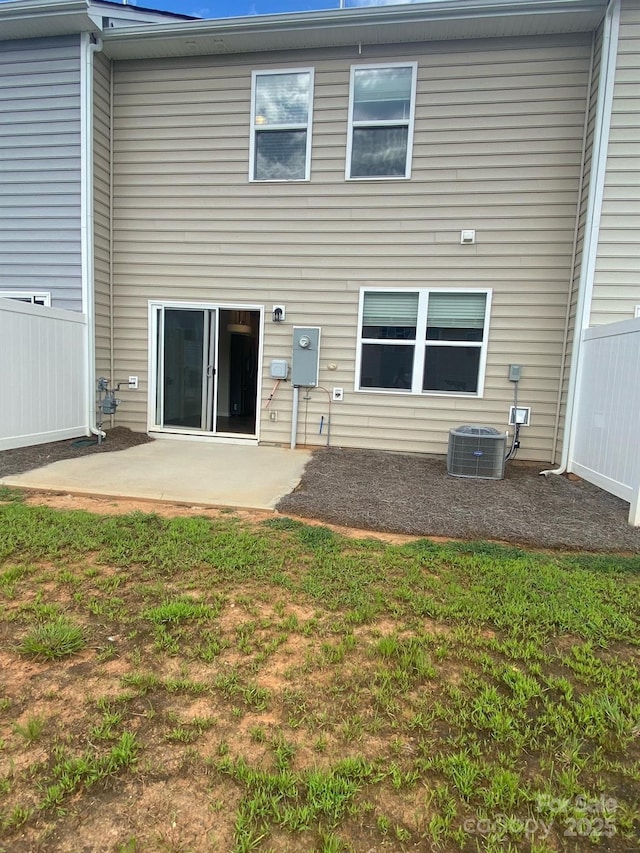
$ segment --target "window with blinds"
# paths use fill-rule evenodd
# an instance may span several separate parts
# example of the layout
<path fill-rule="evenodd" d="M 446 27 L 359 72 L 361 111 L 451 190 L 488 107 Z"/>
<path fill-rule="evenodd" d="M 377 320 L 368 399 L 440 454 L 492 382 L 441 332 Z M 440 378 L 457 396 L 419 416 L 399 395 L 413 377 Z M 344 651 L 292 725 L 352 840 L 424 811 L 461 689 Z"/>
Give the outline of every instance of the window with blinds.
<path fill-rule="evenodd" d="M 424 393 L 472 395 L 478 396 L 482 394 L 491 291 L 487 290 L 465 290 L 453 291 L 420 289 L 408 291 L 363 290 L 361 301 L 361 323 L 358 356 L 359 389 L 397 390 L 419 394 Z"/>
<path fill-rule="evenodd" d="M 410 176 L 417 66 L 414 62 L 402 65 L 372 65 L 352 67 L 351 77 L 346 177 L 350 179 L 359 178 L 405 178 Z"/>
<path fill-rule="evenodd" d="M 251 117 L 252 129 L 250 149 L 250 181 L 263 181 L 309 180 L 310 172 L 312 103 L 313 99 L 313 68 L 263 72 L 253 72 Z"/>
<path fill-rule="evenodd" d="M 365 294 L 363 310 L 363 338 L 415 339 L 417 324 L 419 293 L 387 293 L 371 292 Z"/>

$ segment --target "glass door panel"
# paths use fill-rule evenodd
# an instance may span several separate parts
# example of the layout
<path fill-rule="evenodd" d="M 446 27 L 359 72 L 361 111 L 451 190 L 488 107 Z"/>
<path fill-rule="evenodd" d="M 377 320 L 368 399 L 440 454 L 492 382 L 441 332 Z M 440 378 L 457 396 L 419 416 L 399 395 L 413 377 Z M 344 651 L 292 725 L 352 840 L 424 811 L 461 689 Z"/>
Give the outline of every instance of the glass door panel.
<path fill-rule="evenodd" d="M 200 430 L 206 429 L 208 420 L 207 405 L 211 398 L 208 393 L 209 379 L 209 357 L 210 349 L 209 330 L 210 324 L 209 311 L 201 310 L 165 308 L 163 312 L 163 336 L 160 361 L 160 374 L 162 409 L 161 426 Z"/>

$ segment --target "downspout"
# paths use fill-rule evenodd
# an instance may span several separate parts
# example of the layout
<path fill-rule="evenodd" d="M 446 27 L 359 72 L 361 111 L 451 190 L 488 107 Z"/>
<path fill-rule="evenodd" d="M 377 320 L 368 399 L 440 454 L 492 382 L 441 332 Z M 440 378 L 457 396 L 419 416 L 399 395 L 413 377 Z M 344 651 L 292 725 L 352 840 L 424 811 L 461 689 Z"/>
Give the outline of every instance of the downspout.
<path fill-rule="evenodd" d="M 113 271 L 114 259 L 113 243 L 114 239 L 113 214 L 114 210 L 113 198 L 114 186 L 113 172 L 114 164 L 114 62 L 110 59 L 109 67 L 109 191 L 108 214 L 109 218 L 108 249 L 109 278 L 108 282 L 109 292 L 109 346 L 110 376 L 112 380 L 115 375 L 114 332 L 114 275 Z M 115 416 L 111 415 L 111 426 L 115 425 Z"/>
<path fill-rule="evenodd" d="M 601 66 L 598 93 L 598 100 L 594 130 L 592 169 L 587 206 L 583 255 L 580 274 L 569 379 L 561 460 L 559 467 L 539 472 L 543 474 L 563 474 L 567 469 L 574 443 L 577 411 L 577 396 L 580 389 L 584 356 L 583 349 L 583 332 L 589 326 L 605 180 L 616 66 L 620 13 L 620 0 L 610 0 L 605 16 L 601 57 Z"/>
<path fill-rule="evenodd" d="M 95 328 L 94 255 L 93 126 L 93 59 L 94 53 L 101 51 L 103 46 L 102 39 L 97 38 L 93 42 L 90 33 L 81 33 L 81 229 L 82 283 L 82 299 L 86 322 L 85 360 L 87 399 L 87 427 L 89 433 L 97 436 L 99 441 L 107 435 L 96 426 Z"/>

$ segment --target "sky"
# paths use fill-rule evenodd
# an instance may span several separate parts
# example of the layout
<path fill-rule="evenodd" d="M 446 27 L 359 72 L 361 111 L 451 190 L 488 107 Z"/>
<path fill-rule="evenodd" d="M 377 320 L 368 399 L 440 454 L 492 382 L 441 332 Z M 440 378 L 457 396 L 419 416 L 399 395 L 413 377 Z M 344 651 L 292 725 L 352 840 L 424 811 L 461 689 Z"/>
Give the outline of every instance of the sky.
<path fill-rule="evenodd" d="M 128 0 L 129 5 L 135 5 L 205 18 L 218 18 L 270 14 L 285 12 L 308 11 L 336 8 L 341 4 L 348 8 L 367 6 L 388 5 L 406 2 L 416 2 L 416 0 Z"/>
<path fill-rule="evenodd" d="M 419 0 L 127 0 L 128 5 L 173 12 L 205 18 L 221 18 L 293 12 L 300 12 L 340 8 L 340 3 L 347 8 L 366 6 L 391 5 L 408 2 L 419 2 Z M 10 0 L 0 0 L 0 2 L 7 2 Z"/>

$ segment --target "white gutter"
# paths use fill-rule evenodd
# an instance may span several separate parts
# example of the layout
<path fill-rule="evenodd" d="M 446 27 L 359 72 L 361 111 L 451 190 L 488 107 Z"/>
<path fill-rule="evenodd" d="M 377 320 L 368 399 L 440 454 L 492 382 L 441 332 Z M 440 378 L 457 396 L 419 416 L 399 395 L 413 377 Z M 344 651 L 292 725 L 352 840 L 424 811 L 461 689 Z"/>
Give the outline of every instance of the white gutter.
<path fill-rule="evenodd" d="M 221 54 L 291 48 L 300 49 L 317 47 L 409 41 L 437 38 L 470 37 L 592 30 L 603 17 L 607 0 L 435 0 L 430 2 L 291 13 L 112 28 L 104 32 L 105 52 L 114 59 L 203 54 Z M 522 34 L 517 22 L 528 22 Z M 514 24 L 505 34 L 504 21 Z M 462 37 L 456 30 L 463 26 Z"/>
<path fill-rule="evenodd" d="M 585 230 L 574 331 L 561 460 L 558 468 L 542 471 L 541 474 L 563 474 L 569 465 L 574 445 L 578 410 L 577 399 L 581 386 L 584 356 L 583 345 L 583 332 L 589 327 L 595 274 L 606 170 L 617 57 L 621 0 L 610 0 L 604 22 L 597 109 L 595 121 L 592 160 L 592 169 L 587 206 Z"/>
<path fill-rule="evenodd" d="M 223 35 L 229 33 L 309 30 L 316 27 L 341 26 L 355 24 L 387 24 L 391 22 L 456 18 L 500 17 L 536 14 L 543 16 L 556 13 L 570 12 L 577 14 L 581 11 L 603 9 L 604 3 L 599 0 L 436 0 L 435 2 L 409 3 L 398 5 L 354 7 L 349 9 L 332 9 L 314 12 L 301 12 L 208 19 L 199 19 L 177 23 L 165 23 L 151 29 L 142 25 L 120 28 L 106 32 L 108 39 L 113 41 L 116 36 L 141 34 L 160 37 L 203 35 Z"/>
<path fill-rule="evenodd" d="M 105 438 L 105 433 L 96 428 L 95 328 L 94 257 L 93 126 L 93 54 L 102 50 L 102 39 L 97 39 L 94 43 L 88 33 L 81 33 L 81 66 L 80 85 L 81 107 L 81 244 L 82 278 L 82 310 L 86 317 L 85 364 L 87 419 L 88 432 L 101 438 Z"/>

